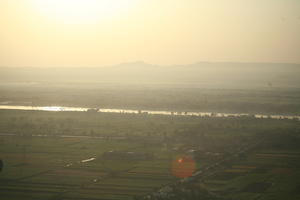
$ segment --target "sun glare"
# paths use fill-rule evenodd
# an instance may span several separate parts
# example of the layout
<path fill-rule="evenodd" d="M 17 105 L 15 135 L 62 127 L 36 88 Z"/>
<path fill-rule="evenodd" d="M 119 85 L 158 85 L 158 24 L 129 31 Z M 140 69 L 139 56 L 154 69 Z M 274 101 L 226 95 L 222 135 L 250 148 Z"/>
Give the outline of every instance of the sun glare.
<path fill-rule="evenodd" d="M 36 8 L 40 12 L 44 15 L 52 19 L 61 21 L 65 23 L 93 23 L 98 22 L 102 20 L 108 20 L 118 16 L 122 15 L 132 7 L 138 0 L 33 0 L 33 3 Z"/>

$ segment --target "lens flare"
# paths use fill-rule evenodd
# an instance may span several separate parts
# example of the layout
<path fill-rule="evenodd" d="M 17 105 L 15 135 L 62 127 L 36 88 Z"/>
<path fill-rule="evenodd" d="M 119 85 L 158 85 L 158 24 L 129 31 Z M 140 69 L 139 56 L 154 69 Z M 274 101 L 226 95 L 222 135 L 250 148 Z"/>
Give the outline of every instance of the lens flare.
<path fill-rule="evenodd" d="M 183 156 L 178 156 L 172 163 L 172 174 L 177 177 L 180 178 L 184 178 L 192 176 L 196 169 L 196 163 L 194 159 L 190 156 L 185 156 L 185 155 Z"/>

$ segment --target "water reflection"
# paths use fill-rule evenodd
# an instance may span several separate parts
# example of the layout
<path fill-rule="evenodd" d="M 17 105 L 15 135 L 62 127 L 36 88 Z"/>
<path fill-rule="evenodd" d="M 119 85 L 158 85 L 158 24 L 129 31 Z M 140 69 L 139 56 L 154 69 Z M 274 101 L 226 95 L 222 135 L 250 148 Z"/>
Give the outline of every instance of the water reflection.
<path fill-rule="evenodd" d="M 82 159 L 81 163 L 84 163 L 93 161 L 97 158 L 91 158 L 83 160 Z"/>
<path fill-rule="evenodd" d="M 42 111 L 46 111 L 59 112 L 63 111 L 84 112 L 88 112 L 92 110 L 94 112 L 115 113 L 134 114 L 141 114 L 145 115 L 149 114 L 156 115 L 166 115 L 183 116 L 187 116 L 210 117 L 246 117 L 261 118 L 284 119 L 289 119 L 300 120 L 300 116 L 277 115 L 272 115 L 256 114 L 252 115 L 245 113 L 224 113 L 202 112 L 185 112 L 163 111 L 142 110 L 122 109 L 98 109 L 92 108 L 76 107 L 54 106 L 29 106 L 9 105 L 0 105 L 0 109 L 3 110 L 23 110 Z"/>
<path fill-rule="evenodd" d="M 42 107 L 42 110 L 47 111 L 64 111 L 64 108 L 62 107 Z"/>

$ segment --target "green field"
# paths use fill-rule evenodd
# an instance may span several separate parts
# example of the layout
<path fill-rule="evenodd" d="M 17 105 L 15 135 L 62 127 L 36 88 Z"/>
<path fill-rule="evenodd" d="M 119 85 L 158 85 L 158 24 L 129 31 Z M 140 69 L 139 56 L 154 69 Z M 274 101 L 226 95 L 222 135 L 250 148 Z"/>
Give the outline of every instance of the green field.
<path fill-rule="evenodd" d="M 226 168 L 220 170 L 202 182 L 208 190 L 213 191 L 213 192 L 229 199 L 238 199 L 242 200 L 253 199 L 267 200 L 276 199 L 285 199 L 296 200 L 300 198 L 299 185 L 300 187 L 300 148 L 284 148 L 268 144 L 268 142 L 264 142 L 259 148 L 245 156 L 243 159 L 233 162 Z"/>
<path fill-rule="evenodd" d="M 204 174 L 191 183 L 187 183 L 181 187 L 189 187 L 189 191 L 198 197 L 205 194 L 210 195 L 211 199 L 281 199 L 288 196 L 288 199 L 298 199 L 300 156 L 299 136 L 300 122 L 295 120 L 257 119 L 249 117 L 229 118 L 221 118 L 182 116 L 173 116 L 72 112 L 54 112 L 1 110 L 0 118 L 0 158 L 4 163 L 4 167 L 0 175 L 0 193 L 1 199 L 85 199 L 89 200 L 98 199 L 142 199 L 145 195 L 150 194 L 167 185 L 173 184 L 180 180 L 174 173 L 174 160 L 187 155 L 192 156 L 195 162 L 196 170 L 204 170 Z M 153 159 L 103 159 L 102 154 L 111 150 L 116 151 L 149 153 L 153 155 Z M 187 199 L 196 199 L 185 191 L 182 195 Z M 242 153 L 237 153 L 249 146 L 253 146 Z M 94 157 L 95 160 L 88 162 L 80 162 Z M 227 162 L 222 162 L 217 166 L 211 167 L 227 158 Z M 191 155 L 192 149 L 198 152 Z"/>
<path fill-rule="evenodd" d="M 6 199 L 37 199 L 41 198 L 46 199 L 53 199 L 62 195 L 64 199 L 88 198 L 93 199 L 92 197 L 103 199 L 130 199 L 134 196 L 144 195 L 161 186 L 177 179 L 171 175 L 169 170 L 170 164 L 170 159 L 159 159 L 167 153 L 164 150 L 159 148 L 155 149 L 158 158 L 152 162 L 146 161 L 106 160 L 101 159 L 102 152 L 113 150 L 126 150 L 145 151 L 139 144 L 134 144 L 127 141 L 108 141 L 101 139 L 87 138 L 83 139 L 73 138 L 29 137 L 10 136 L 1 136 L 1 157 L 5 164 L 0 176 L 1 188 L 0 196 Z M 98 157 L 95 161 L 80 163 L 81 161 L 93 157 Z M 155 151 L 147 147 L 146 151 Z"/>

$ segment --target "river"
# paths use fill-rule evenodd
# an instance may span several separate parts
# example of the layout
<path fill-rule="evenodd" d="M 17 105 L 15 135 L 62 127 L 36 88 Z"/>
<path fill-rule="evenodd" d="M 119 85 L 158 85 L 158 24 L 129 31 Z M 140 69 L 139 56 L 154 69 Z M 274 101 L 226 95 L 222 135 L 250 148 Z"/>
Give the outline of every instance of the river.
<path fill-rule="evenodd" d="M 54 106 L 32 106 L 10 105 L 0 105 L 0 110 L 18 110 L 41 111 L 64 112 L 70 111 L 77 112 L 90 112 L 109 113 L 113 113 L 136 114 L 141 114 L 164 115 L 186 116 L 211 117 L 249 117 L 251 116 L 257 118 L 262 118 L 283 119 L 300 120 L 300 116 L 292 115 L 278 115 L 255 114 L 239 113 L 224 113 L 202 112 L 188 112 L 166 111 L 162 111 L 144 110 L 122 109 L 110 109 L 106 108 L 102 109 L 87 108 L 83 107 L 76 107 Z"/>

